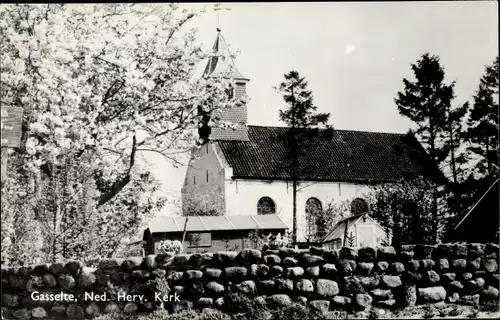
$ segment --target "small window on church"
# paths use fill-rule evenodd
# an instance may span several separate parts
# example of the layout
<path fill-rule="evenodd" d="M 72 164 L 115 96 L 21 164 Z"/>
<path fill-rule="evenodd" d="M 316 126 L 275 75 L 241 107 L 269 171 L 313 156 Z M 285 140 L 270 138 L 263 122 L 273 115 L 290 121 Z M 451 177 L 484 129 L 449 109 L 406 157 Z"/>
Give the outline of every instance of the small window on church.
<path fill-rule="evenodd" d="M 276 212 L 276 207 L 274 202 L 271 198 L 267 197 L 263 197 L 258 201 L 257 210 L 259 215 L 268 214 L 275 214 Z"/>
<path fill-rule="evenodd" d="M 196 178 L 197 177 L 193 176 L 193 184 L 196 184 Z"/>

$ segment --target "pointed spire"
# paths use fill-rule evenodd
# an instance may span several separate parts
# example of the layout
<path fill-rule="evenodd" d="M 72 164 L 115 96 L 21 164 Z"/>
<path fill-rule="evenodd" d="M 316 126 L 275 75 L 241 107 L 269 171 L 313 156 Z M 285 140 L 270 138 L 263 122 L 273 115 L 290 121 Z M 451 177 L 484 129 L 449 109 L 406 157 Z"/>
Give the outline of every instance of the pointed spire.
<path fill-rule="evenodd" d="M 209 59 L 206 67 L 204 71 L 204 75 L 210 76 L 211 75 L 216 75 L 222 73 L 229 72 L 232 79 L 238 80 L 249 81 L 249 79 L 243 76 L 238 70 L 232 58 L 225 40 L 221 33 L 221 29 L 217 27 L 217 35 L 216 40 L 213 47 L 213 55 Z"/>

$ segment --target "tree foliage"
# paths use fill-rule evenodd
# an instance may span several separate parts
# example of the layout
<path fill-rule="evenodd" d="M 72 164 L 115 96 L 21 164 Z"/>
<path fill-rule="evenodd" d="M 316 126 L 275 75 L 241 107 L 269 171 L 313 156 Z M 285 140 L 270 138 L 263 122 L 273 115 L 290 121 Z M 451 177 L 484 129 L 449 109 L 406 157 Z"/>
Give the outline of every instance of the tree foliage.
<path fill-rule="evenodd" d="M 434 243 L 432 229 L 434 222 L 432 215 L 433 198 L 432 183 L 420 178 L 413 180 L 402 180 L 396 183 L 385 184 L 374 186 L 366 196 L 370 204 L 370 214 L 384 229 L 387 234 L 391 239 L 392 245 L 396 247 L 406 244 L 429 244 Z"/>
<path fill-rule="evenodd" d="M 228 82 L 221 77 L 206 79 L 193 77 L 196 66 L 206 55 L 195 43 L 196 30 L 185 30 L 186 25 L 200 13 L 180 9 L 174 4 L 15 4 L 0 7 L 1 57 L 1 105 L 24 108 L 22 145 L 13 153 L 6 187 L 2 192 L 2 200 L 9 199 L 9 208 L 2 208 L 2 218 L 30 220 L 39 225 L 44 238 L 43 251 L 47 260 L 74 256 L 111 255 L 117 250 L 117 243 L 137 230 L 147 217 L 163 206 L 164 200 L 156 196 L 157 184 L 150 174 L 141 156 L 148 152 L 158 153 L 175 162 L 176 155 L 189 150 L 195 143 L 199 119 L 198 106 L 215 109 L 230 105 L 224 92 Z"/>
<path fill-rule="evenodd" d="M 498 124 L 499 110 L 498 97 L 499 91 L 499 76 L 498 55 L 494 62 L 490 65 L 486 66 L 485 73 L 480 80 L 479 87 L 476 93 L 473 97 L 473 104 L 467 119 L 468 128 L 464 135 L 469 143 L 468 149 L 476 158 L 475 173 L 484 176 L 498 176 L 498 140 L 499 128 Z"/>
<path fill-rule="evenodd" d="M 293 191 L 293 232 L 294 241 L 297 241 L 297 207 L 296 202 L 298 181 L 305 172 L 311 173 L 312 167 L 301 166 L 299 159 L 306 151 L 308 147 L 319 135 L 318 129 L 326 126 L 330 115 L 329 113 L 318 113 L 316 104 L 314 104 L 312 92 L 307 90 L 308 82 L 295 71 L 291 71 L 284 76 L 285 80 L 276 88 L 282 96 L 285 103 L 288 104 L 288 108 L 279 112 L 280 120 L 284 122 L 289 128 L 282 138 L 287 143 L 287 151 L 285 156 L 282 160 L 284 166 L 288 168 L 291 176 Z"/>

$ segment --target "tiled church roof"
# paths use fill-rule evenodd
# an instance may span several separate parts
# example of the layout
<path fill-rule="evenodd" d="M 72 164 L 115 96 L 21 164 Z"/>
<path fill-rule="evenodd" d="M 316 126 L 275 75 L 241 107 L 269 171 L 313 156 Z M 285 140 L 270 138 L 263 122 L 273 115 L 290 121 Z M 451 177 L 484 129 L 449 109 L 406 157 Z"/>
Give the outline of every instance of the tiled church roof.
<path fill-rule="evenodd" d="M 302 173 L 301 180 L 337 181 L 390 182 L 402 177 L 422 176 L 433 180 L 442 179 L 442 174 L 433 163 L 418 141 L 412 135 L 402 134 L 369 132 L 345 130 L 333 130 L 330 135 L 323 134 L 321 138 L 315 138 L 299 158 L 299 165 Z M 266 179 L 290 179 L 292 174 L 287 161 L 287 150 L 286 143 L 280 136 L 287 132 L 287 127 L 276 127 L 248 126 L 249 141 L 238 141 L 216 140 L 228 163 L 233 169 L 233 178 Z"/>

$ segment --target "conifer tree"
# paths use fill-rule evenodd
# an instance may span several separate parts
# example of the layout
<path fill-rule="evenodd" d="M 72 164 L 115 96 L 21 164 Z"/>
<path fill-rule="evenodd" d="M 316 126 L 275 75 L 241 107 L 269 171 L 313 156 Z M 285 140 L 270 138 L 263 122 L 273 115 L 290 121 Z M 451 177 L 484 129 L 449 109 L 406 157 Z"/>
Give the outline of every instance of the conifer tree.
<path fill-rule="evenodd" d="M 306 166 L 300 161 L 300 157 L 304 154 L 305 150 L 319 134 L 318 128 L 327 124 L 330 114 L 328 113 L 317 113 L 317 106 L 314 105 L 312 92 L 307 90 L 308 82 L 295 71 L 291 71 L 285 75 L 285 81 L 280 84 L 277 89 L 282 95 L 284 100 L 288 105 L 288 109 L 280 110 L 280 120 L 287 124 L 289 128 L 286 133 L 282 138 L 286 141 L 287 147 L 286 157 L 282 160 L 290 173 L 292 182 L 293 196 L 293 241 L 296 242 L 297 238 L 297 189 L 298 183 L 301 178 L 306 172 L 310 172 L 312 168 Z"/>

